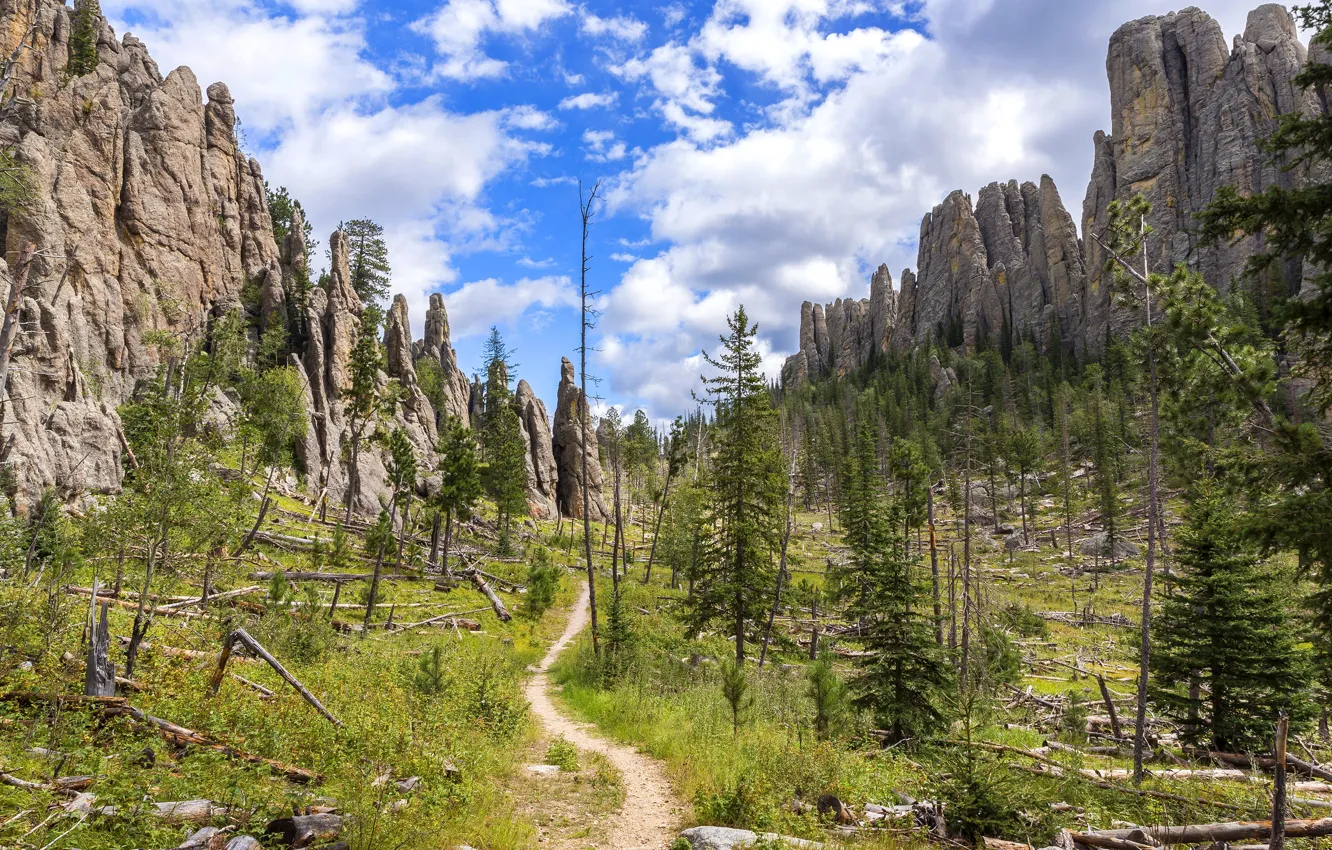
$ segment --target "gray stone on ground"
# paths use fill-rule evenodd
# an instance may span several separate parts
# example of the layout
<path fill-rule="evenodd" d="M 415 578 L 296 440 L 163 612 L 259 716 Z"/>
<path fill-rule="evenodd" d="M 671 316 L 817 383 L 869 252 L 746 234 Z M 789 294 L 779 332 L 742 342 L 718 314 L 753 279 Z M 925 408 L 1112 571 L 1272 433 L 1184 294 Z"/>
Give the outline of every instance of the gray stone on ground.
<path fill-rule="evenodd" d="M 689 841 L 693 850 L 730 850 L 752 846 L 761 840 L 766 843 L 779 841 L 786 846 L 806 850 L 818 850 L 824 846 L 819 843 L 803 839 L 781 836 L 771 833 L 758 834 L 752 831 L 725 827 L 700 826 L 682 831 L 681 837 Z"/>

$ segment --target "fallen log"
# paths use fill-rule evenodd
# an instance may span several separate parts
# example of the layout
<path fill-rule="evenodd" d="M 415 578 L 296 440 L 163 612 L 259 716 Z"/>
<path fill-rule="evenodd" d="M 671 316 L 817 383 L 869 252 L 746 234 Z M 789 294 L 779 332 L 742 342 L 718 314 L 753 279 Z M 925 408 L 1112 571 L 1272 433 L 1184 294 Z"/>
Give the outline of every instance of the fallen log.
<path fill-rule="evenodd" d="M 1115 838 L 1129 838 L 1133 832 L 1140 830 L 1158 844 L 1171 845 L 1264 840 L 1270 838 L 1272 826 L 1270 820 L 1258 821 L 1234 822 L 1176 826 L 1153 826 L 1131 829 L 1101 830 L 1092 835 Z M 1291 838 L 1308 838 L 1332 836 L 1332 818 L 1325 819 L 1291 820 L 1285 823 L 1285 836 Z M 1084 834 L 1072 833 L 1074 841 L 1082 841 Z"/>
<path fill-rule="evenodd" d="M 205 599 L 203 597 L 168 604 L 160 607 L 160 611 L 175 611 L 197 605 L 210 604 L 260 592 L 265 590 L 264 586 L 256 585 L 211 595 Z"/>
<path fill-rule="evenodd" d="M 1255 758 L 1245 754 L 1237 754 L 1211 751 L 1206 754 L 1211 758 L 1219 762 L 1245 768 L 1258 768 L 1266 770 L 1273 770 L 1277 763 L 1275 758 L 1263 756 Z M 1322 767 L 1300 759 L 1287 753 L 1286 760 L 1287 767 L 1308 776 L 1323 780 L 1332 781 L 1332 771 Z"/>
<path fill-rule="evenodd" d="M 243 751 L 231 746 L 214 741 L 200 733 L 143 712 L 121 700 L 117 703 L 104 703 L 101 713 L 111 716 L 124 716 L 144 726 L 152 727 L 166 740 L 177 745 L 193 745 L 209 749 L 247 763 L 266 766 L 293 782 L 306 783 L 319 781 L 323 777 L 314 771 Z"/>
<path fill-rule="evenodd" d="M 346 573 L 278 571 L 289 581 L 349 582 L 356 581 L 370 581 L 373 577 L 372 573 L 357 574 Z M 398 575 L 381 575 L 381 581 L 418 581 L 425 580 L 421 576 L 404 572 Z M 269 581 L 278 573 L 272 572 L 257 571 L 249 573 L 249 579 L 257 581 Z"/>
<path fill-rule="evenodd" d="M 301 848 L 313 843 L 337 838 L 343 829 L 343 818 L 337 814 L 325 813 L 321 814 L 300 815 L 274 820 L 267 825 L 266 833 L 278 835 L 290 847 Z"/>
<path fill-rule="evenodd" d="M 489 586 L 478 570 L 472 568 L 458 574 L 469 578 L 481 593 L 486 596 L 499 619 L 503 622 L 508 622 L 512 620 L 512 616 L 498 596 Z"/>
<path fill-rule="evenodd" d="M 217 692 L 235 644 L 240 643 L 267 663 L 315 709 L 336 726 L 341 727 L 342 723 L 303 685 L 291 674 L 261 645 L 243 629 L 236 629 L 224 638 L 223 647 L 218 659 L 216 668 L 209 684 L 209 692 L 213 694 Z"/>
<path fill-rule="evenodd" d="M 465 618 L 465 615 L 479 613 L 491 609 L 483 608 L 463 612 L 444 614 L 424 620 L 400 625 L 396 624 L 389 629 L 386 625 L 386 630 L 396 633 L 404 632 L 433 624 L 451 625 L 470 631 L 478 631 L 481 627 L 479 622 Z"/>

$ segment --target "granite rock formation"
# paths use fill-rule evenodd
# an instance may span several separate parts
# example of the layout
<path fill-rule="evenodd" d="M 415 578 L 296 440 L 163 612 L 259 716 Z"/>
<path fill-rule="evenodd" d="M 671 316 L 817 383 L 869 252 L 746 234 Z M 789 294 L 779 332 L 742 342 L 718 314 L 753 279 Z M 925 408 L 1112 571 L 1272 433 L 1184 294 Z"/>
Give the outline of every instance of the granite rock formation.
<path fill-rule="evenodd" d="M 296 452 L 310 490 L 336 507 L 347 492 L 350 433 L 342 397 L 350 382 L 349 361 L 365 309 L 351 285 L 347 239 L 337 232 L 329 240 L 331 264 L 327 285 L 311 287 L 302 212 L 295 210 L 282 246 L 276 243 L 261 166 L 241 152 L 236 135 L 236 106 L 226 85 L 214 83 L 204 92 L 188 67 L 163 76 L 142 42 L 130 35 L 118 41 L 105 19 L 99 21 L 97 67 L 83 76 L 67 77 L 73 10 L 58 0 L 0 0 L 0 48 L 7 57 L 31 29 L 36 37 L 19 56 L 14 73 L 15 106 L 0 123 L 0 139 L 33 174 L 34 202 L 0 216 L 4 258 L 12 263 L 26 241 L 38 247 L 28 286 L 19 307 L 20 332 L 14 347 L 0 457 L 13 474 L 16 501 L 24 507 L 51 486 L 67 497 L 119 491 L 123 477 L 121 424 L 116 410 L 160 365 L 159 331 L 196 344 L 219 317 L 239 309 L 247 311 L 252 338 L 283 326 L 295 350 L 286 361 L 300 376 L 311 424 Z M 434 466 L 438 421 L 444 414 L 469 420 L 479 397 L 456 362 L 442 295 L 433 295 L 425 319 L 425 339 L 413 344 L 406 300 L 398 295 L 385 317 L 383 387 L 396 380 L 402 391 L 377 428 L 403 428 L 418 451 L 424 478 Z M 544 406 L 523 382 L 516 400 L 529 441 L 528 493 L 534 516 L 552 518 L 558 488 L 555 446 Z M 386 458 L 368 440 L 361 451 L 359 512 L 375 513 L 389 494 Z M 424 357 L 439 362 L 443 387 L 437 412 L 422 386 L 417 366 Z M 255 292 L 254 302 L 242 304 L 242 291 Z M 598 467 L 593 486 L 600 506 Z"/>
<path fill-rule="evenodd" d="M 566 516 L 581 519 L 584 515 L 584 492 L 583 459 L 586 454 L 590 520 L 601 522 L 609 521 L 611 517 L 603 496 L 604 478 L 598 455 L 598 444 L 590 413 L 582 392 L 575 381 L 575 368 L 565 357 L 562 361 L 557 408 L 554 421 L 553 440 L 554 456 L 558 472 L 557 502 L 559 510 Z"/>
<path fill-rule="evenodd" d="M 1309 57 L 1290 14 L 1283 5 L 1265 4 L 1249 14 L 1245 30 L 1228 49 L 1219 24 L 1197 8 L 1128 22 L 1111 37 L 1107 62 L 1113 121 L 1110 133 L 1098 132 L 1093 141 L 1093 167 L 1081 214 L 1081 234 L 1048 175 L 1036 183 L 992 184 L 981 190 L 975 204 L 962 192 L 953 192 L 922 221 L 916 273 L 904 272 L 896 301 L 888 347 L 900 353 L 933 340 L 956 346 L 1031 340 L 1043 351 L 1056 344 L 1079 357 L 1097 356 L 1108 338 L 1125 336 L 1140 319 L 1113 304 L 1096 235 L 1104 231 L 1109 203 L 1142 193 L 1152 204 L 1149 257 L 1153 270 L 1167 272 L 1179 263 L 1188 263 L 1221 291 L 1230 291 L 1248 259 L 1262 246 L 1256 237 L 1226 246 L 1204 247 L 1197 242 L 1195 217 L 1224 185 L 1234 185 L 1244 194 L 1331 176 L 1281 168 L 1259 146 L 1275 129 L 1280 115 L 1294 111 L 1321 112 L 1327 105 L 1293 83 Z M 802 306 L 799 351 L 788 360 L 782 376 L 788 384 L 844 373 L 863 365 L 885 333 L 880 322 L 893 298 L 881 295 L 882 268 L 873 278 L 870 300 Z M 1296 260 L 1283 269 L 1285 291 L 1297 293 L 1307 276 Z"/>

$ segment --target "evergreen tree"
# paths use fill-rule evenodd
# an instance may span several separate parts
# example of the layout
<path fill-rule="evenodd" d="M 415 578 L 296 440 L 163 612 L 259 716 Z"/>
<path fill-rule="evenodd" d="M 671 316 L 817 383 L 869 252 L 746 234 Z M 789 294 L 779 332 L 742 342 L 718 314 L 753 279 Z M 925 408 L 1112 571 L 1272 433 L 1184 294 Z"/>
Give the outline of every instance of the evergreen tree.
<path fill-rule="evenodd" d="M 1223 363 L 1230 379 L 1244 391 L 1260 427 L 1273 430 L 1272 439 L 1247 459 L 1251 477 L 1275 484 L 1275 492 L 1253 515 L 1253 527 L 1269 546 L 1298 551 L 1301 562 L 1318 580 L 1318 620 L 1325 635 L 1332 635 L 1332 527 L 1325 517 L 1332 516 L 1332 432 L 1325 419 L 1332 406 L 1332 196 L 1322 175 L 1332 161 L 1332 115 L 1321 109 L 1284 115 L 1277 131 L 1265 146 L 1275 160 L 1298 175 L 1311 176 L 1291 189 L 1276 185 L 1252 196 L 1224 186 L 1201 216 L 1203 240 L 1217 245 L 1247 236 L 1261 236 L 1264 250 L 1252 259 L 1249 270 L 1252 282 L 1282 275 L 1285 268 L 1301 270 L 1280 283 L 1285 296 L 1274 303 L 1270 333 L 1290 350 L 1293 375 L 1308 380 L 1311 386 L 1304 398 L 1292 399 L 1294 417 L 1276 417 L 1268 404 L 1265 382 L 1252 380 L 1252 371 L 1237 357 Z M 1322 102 L 1332 78 L 1332 64 L 1318 60 L 1332 44 L 1332 0 L 1319 0 L 1294 9 L 1304 28 L 1315 31 L 1310 59 L 1294 82 Z M 1234 323 L 1225 323 L 1214 336 L 1221 338 Z M 1305 405 L 1312 409 L 1313 417 L 1298 408 Z"/>
<path fill-rule="evenodd" d="M 1282 709 L 1291 717 L 1293 728 L 1299 729 L 1313 714 L 1308 692 L 1310 656 L 1287 612 L 1291 585 L 1263 564 L 1253 545 L 1243 537 L 1243 524 L 1229 496 L 1214 483 L 1204 482 L 1194 494 L 1176 545 L 1177 591 L 1167 599 L 1155 625 L 1155 646 L 1150 673 L 1154 701 L 1181 729 L 1182 738 L 1226 752 L 1262 751 L 1268 747 L 1273 720 Z"/>
<path fill-rule="evenodd" d="M 771 404 L 756 345 L 757 331 L 742 307 L 728 321 L 729 333 L 720 339 L 724 348 L 718 359 L 704 354 L 706 360 L 720 374 L 702 379 L 715 407 L 717 420 L 713 435 L 713 460 L 708 479 L 708 504 L 703 526 L 706 534 L 696 575 L 697 587 L 687 603 L 690 632 L 699 632 L 717 622 L 730 630 L 735 642 L 736 664 L 742 667 L 746 654 L 746 640 L 765 619 L 775 577 L 770 555 L 779 545 L 784 476 L 776 413 Z"/>
<path fill-rule="evenodd" d="M 359 460 L 361 447 L 369 427 L 374 424 L 383 400 L 377 378 L 385 362 L 385 355 L 378 339 L 379 323 L 383 316 L 377 307 L 371 305 L 366 307 L 361 317 L 357 338 L 349 355 L 350 385 L 342 391 L 345 411 L 349 416 L 349 434 L 352 442 L 349 448 L 348 483 L 344 524 L 349 524 L 360 486 Z"/>
<path fill-rule="evenodd" d="M 849 611 L 863 623 L 866 655 L 853 685 L 856 704 L 873 712 L 881 727 L 890 731 L 895 742 L 927 735 L 939 729 L 945 723 L 944 705 L 953 677 L 936 639 L 934 623 L 926 613 L 927 599 L 911 560 L 905 554 L 901 531 L 901 503 L 887 504 L 879 481 L 874 431 L 867 417 L 862 417 L 846 476 L 844 511 L 845 542 L 849 550 L 847 574 L 859 586 Z"/>
<path fill-rule="evenodd" d="M 510 551 L 512 517 L 527 515 L 526 484 L 527 446 L 522 436 L 521 422 L 509 388 L 509 368 L 507 352 L 497 330 L 492 328 L 491 342 L 487 346 L 489 361 L 487 365 L 488 375 L 485 389 L 483 437 L 486 463 L 483 478 L 487 493 L 495 502 L 499 515 L 502 551 Z"/>
<path fill-rule="evenodd" d="M 448 557 L 451 546 L 454 520 L 467 520 L 482 495 L 482 467 L 477 456 L 475 434 L 456 417 L 447 417 L 441 429 L 438 446 L 439 486 L 430 502 L 436 513 L 429 563 L 438 563 L 445 573 L 449 572 Z M 442 553 L 439 536 L 442 516 L 444 533 Z"/>
<path fill-rule="evenodd" d="M 98 31 L 101 21 L 100 0 L 77 0 L 73 16 L 73 24 L 69 39 L 69 51 L 66 72 L 68 77 L 80 77 L 95 71 L 99 60 L 98 43 Z"/>
<path fill-rule="evenodd" d="M 382 226 L 370 219 L 358 219 L 340 224 L 339 229 L 347 236 L 349 248 L 349 262 L 352 288 L 366 305 L 377 304 L 389 295 L 391 268 Z"/>

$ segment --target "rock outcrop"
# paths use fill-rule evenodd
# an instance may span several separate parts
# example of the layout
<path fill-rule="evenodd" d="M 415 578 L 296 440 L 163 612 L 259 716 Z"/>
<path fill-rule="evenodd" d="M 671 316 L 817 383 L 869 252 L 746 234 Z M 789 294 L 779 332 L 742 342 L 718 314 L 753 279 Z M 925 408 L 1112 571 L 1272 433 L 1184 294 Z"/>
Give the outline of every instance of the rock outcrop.
<path fill-rule="evenodd" d="M 563 358 L 561 366 L 561 381 L 559 387 L 553 434 L 553 450 L 558 473 L 557 500 L 559 510 L 566 516 L 581 519 L 584 515 L 584 488 L 587 487 L 589 519 L 600 522 L 610 521 L 611 516 L 603 497 L 604 477 L 598 454 L 598 445 L 589 410 L 582 392 L 575 382 L 575 368 L 568 358 Z M 588 475 L 585 483 L 583 474 L 584 455 L 586 455 Z"/>
<path fill-rule="evenodd" d="M 526 380 L 520 380 L 514 396 L 514 404 L 518 414 L 522 436 L 529 447 L 526 459 L 527 476 L 526 489 L 529 514 L 536 519 L 551 520 L 558 518 L 559 512 L 557 501 L 559 472 L 554 453 L 554 442 L 546 407 L 536 395 Z"/>
<path fill-rule="evenodd" d="M 448 416 L 469 422 L 472 387 L 466 375 L 458 365 L 456 353 L 451 346 L 449 321 L 443 297 L 439 292 L 430 295 L 429 306 L 425 319 L 425 338 L 414 346 L 415 360 L 426 358 L 439 362 L 443 401 L 437 412 L 441 417 Z"/>
<path fill-rule="evenodd" d="M 953 192 L 922 221 L 916 274 L 903 273 L 888 347 L 900 353 L 933 340 L 954 346 L 1032 341 L 1043 351 L 1056 344 L 1079 357 L 1097 356 L 1108 338 L 1125 336 L 1141 320 L 1113 303 L 1104 268 L 1106 257 L 1094 237 L 1104 231 L 1109 203 L 1142 194 L 1153 204 L 1149 258 L 1154 271 L 1167 272 L 1180 262 L 1193 266 L 1219 291 L 1230 291 L 1248 259 L 1262 247 L 1257 237 L 1231 245 L 1201 247 L 1195 218 L 1227 184 L 1248 195 L 1275 185 L 1293 187 L 1312 178 L 1302 169 L 1287 170 L 1261 150 L 1260 143 L 1274 132 L 1280 115 L 1297 111 L 1315 114 L 1327 108 L 1315 94 L 1302 92 L 1293 81 L 1309 59 L 1292 18 L 1283 5 L 1265 4 L 1249 14 L 1245 31 L 1228 50 L 1219 24 L 1197 8 L 1128 22 L 1111 37 L 1107 62 L 1113 122 L 1110 134 L 1098 131 L 1093 141 L 1093 168 L 1081 215 L 1082 239 L 1053 182 L 992 184 L 981 190 L 975 204 L 962 192 Z M 800 350 L 788 360 L 782 375 L 788 384 L 845 373 L 864 364 L 883 331 L 878 321 L 891 297 L 881 295 L 882 268 L 872 281 L 869 301 L 802 306 Z M 1297 260 L 1283 268 L 1285 292 L 1297 293 L 1307 276 Z"/>
<path fill-rule="evenodd" d="M 0 49 L 7 57 L 34 23 L 35 41 L 17 56 L 15 110 L 0 127 L 0 139 L 33 174 L 34 203 L 0 216 L 0 239 L 11 262 L 27 241 L 38 246 L 28 288 L 20 306 L 0 458 L 13 472 L 17 503 L 28 505 L 50 486 L 67 496 L 115 492 L 121 487 L 123 431 L 116 410 L 160 365 L 162 331 L 194 345 L 226 314 L 244 309 L 253 344 L 269 331 L 285 332 L 292 350 L 286 361 L 300 377 L 311 425 L 295 452 L 310 490 L 339 506 L 348 490 L 351 428 L 344 395 L 351 383 L 350 359 L 365 308 L 352 285 L 346 236 L 335 232 L 329 240 L 331 265 L 325 286 L 311 286 L 303 212 L 296 207 L 280 247 L 275 238 L 261 166 L 241 152 L 236 136 L 236 106 L 226 85 L 214 82 L 204 93 L 188 67 L 163 76 L 141 42 L 129 35 L 119 42 L 105 20 L 99 21 L 97 67 L 81 77 L 66 77 L 73 11 L 58 0 L 0 0 Z M 389 495 L 386 457 L 369 437 L 375 429 L 403 429 L 417 450 L 424 479 L 434 467 L 438 420 L 445 415 L 469 420 L 481 397 L 458 366 L 443 296 L 431 296 L 424 340 L 413 344 L 406 300 L 398 295 L 384 319 L 382 390 L 395 380 L 402 390 L 367 430 L 360 454 L 358 512 L 373 515 Z M 533 516 L 554 518 L 558 486 L 554 444 L 545 407 L 524 381 L 515 400 L 529 445 L 527 489 Z M 418 372 L 423 358 L 439 365 L 440 392 L 431 399 Z M 226 428 L 229 418 L 219 412 L 209 427 Z M 592 486 L 599 495 L 599 467 Z"/>
<path fill-rule="evenodd" d="M 6 258 L 13 261 L 25 241 L 37 244 L 38 252 L 20 312 L 21 331 L 14 348 L 3 449 L 20 505 L 30 502 L 47 486 L 68 494 L 117 491 L 121 483 L 120 424 L 115 410 L 158 365 L 160 354 L 151 332 L 164 331 L 197 341 L 220 311 L 236 306 L 244 283 L 266 276 L 277 256 L 260 167 L 238 151 L 232 98 L 223 84 L 208 87 L 208 102 L 188 67 L 163 77 L 142 43 L 130 36 L 119 42 L 103 20 L 98 28 L 98 66 L 85 76 L 65 80 L 73 11 L 56 0 L 35 3 L 0 2 L 0 28 L 7 57 L 35 19 L 36 42 L 19 56 L 14 78 L 17 102 L 11 119 L 0 130 L 0 143 L 13 146 L 17 160 L 32 171 L 34 203 L 3 218 L 0 227 Z"/>

